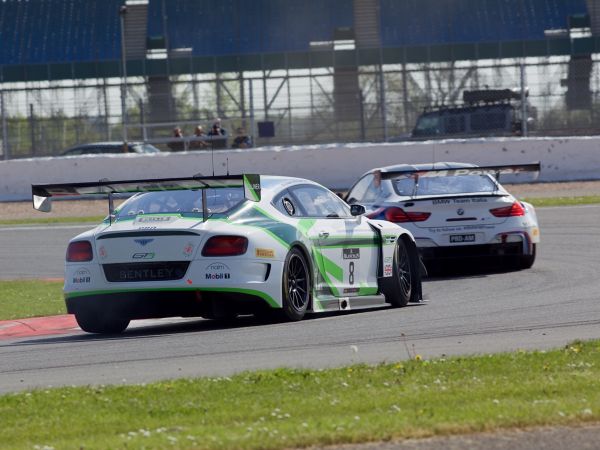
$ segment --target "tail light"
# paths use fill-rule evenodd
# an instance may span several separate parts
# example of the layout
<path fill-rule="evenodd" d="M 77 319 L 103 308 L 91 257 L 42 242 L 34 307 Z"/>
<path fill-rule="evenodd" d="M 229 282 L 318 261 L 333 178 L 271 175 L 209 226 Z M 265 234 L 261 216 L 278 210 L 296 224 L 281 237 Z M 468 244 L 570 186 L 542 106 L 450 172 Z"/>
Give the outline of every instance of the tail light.
<path fill-rule="evenodd" d="M 523 207 L 520 202 L 515 202 L 509 206 L 491 209 L 490 213 L 496 217 L 506 217 L 521 216 L 525 215 L 525 211 Z"/>
<path fill-rule="evenodd" d="M 92 244 L 88 241 L 76 241 L 70 243 L 67 249 L 66 258 L 67 262 L 80 262 L 91 261 L 93 258 Z"/>
<path fill-rule="evenodd" d="M 240 236 L 227 236 L 212 236 L 206 243 L 202 251 L 202 256 L 234 256 L 246 253 L 248 244 L 248 239 Z"/>
<path fill-rule="evenodd" d="M 391 207 L 386 210 L 384 214 L 385 220 L 395 223 L 417 222 L 421 222 L 426 220 L 430 217 L 431 213 L 425 212 L 408 212 L 398 207 Z"/>

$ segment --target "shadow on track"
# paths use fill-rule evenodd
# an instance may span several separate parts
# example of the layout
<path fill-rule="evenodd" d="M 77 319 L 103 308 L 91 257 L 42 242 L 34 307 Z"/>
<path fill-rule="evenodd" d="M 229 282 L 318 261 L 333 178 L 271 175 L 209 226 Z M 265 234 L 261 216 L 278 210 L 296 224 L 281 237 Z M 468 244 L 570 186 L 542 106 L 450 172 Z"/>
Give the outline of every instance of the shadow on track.
<path fill-rule="evenodd" d="M 480 278 L 497 274 L 519 272 L 519 270 L 514 269 L 505 261 L 495 258 L 485 259 L 480 258 L 476 259 L 461 259 L 430 262 L 426 264 L 428 274 L 423 281 L 451 279 L 464 278 Z"/>
<path fill-rule="evenodd" d="M 283 326 L 302 326 L 302 323 L 318 321 L 322 319 L 339 317 L 340 318 L 360 314 L 364 314 L 393 308 L 389 306 L 380 306 L 371 308 L 352 310 L 324 312 L 316 314 L 308 313 L 301 322 L 289 322 L 282 320 L 257 318 L 251 315 L 242 316 L 226 321 L 204 319 L 200 317 L 196 318 L 186 318 L 182 319 L 177 317 L 162 319 L 166 322 L 147 325 L 141 325 L 135 326 L 136 321 L 132 321 L 133 327 L 128 328 L 125 332 L 118 334 L 98 334 L 86 333 L 64 336 L 56 336 L 38 339 L 32 339 L 8 343 L 6 345 L 17 346 L 69 343 L 76 343 L 100 341 L 122 341 L 136 339 L 147 339 L 162 336 L 189 333 L 203 333 L 215 331 L 243 329 L 254 327 Z M 425 305 L 425 303 L 410 303 L 403 309 Z M 176 323 L 168 321 L 176 319 Z"/>

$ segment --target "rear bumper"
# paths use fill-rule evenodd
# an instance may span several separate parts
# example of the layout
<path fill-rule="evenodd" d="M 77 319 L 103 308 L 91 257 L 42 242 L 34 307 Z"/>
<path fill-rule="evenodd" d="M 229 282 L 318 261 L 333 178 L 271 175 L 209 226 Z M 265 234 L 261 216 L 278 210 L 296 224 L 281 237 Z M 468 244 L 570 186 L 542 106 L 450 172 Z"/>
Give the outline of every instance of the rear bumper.
<path fill-rule="evenodd" d="M 65 298 L 68 313 L 72 314 L 107 313 L 121 318 L 136 319 L 141 319 L 171 317 L 181 316 L 186 317 L 209 317 L 214 313 L 215 308 L 228 310 L 243 314 L 250 313 L 269 308 L 269 302 L 258 293 L 238 292 L 216 292 L 208 290 L 188 289 L 190 290 L 173 290 L 120 292 L 72 296 L 66 293 Z"/>

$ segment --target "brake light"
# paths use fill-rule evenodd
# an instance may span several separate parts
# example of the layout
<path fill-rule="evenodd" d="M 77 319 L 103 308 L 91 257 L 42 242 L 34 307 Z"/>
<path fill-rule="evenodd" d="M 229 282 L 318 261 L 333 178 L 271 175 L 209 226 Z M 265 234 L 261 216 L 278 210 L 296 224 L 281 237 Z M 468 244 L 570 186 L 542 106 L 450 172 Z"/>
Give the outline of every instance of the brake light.
<path fill-rule="evenodd" d="M 91 261 L 93 258 L 93 253 L 91 243 L 88 241 L 77 241 L 69 243 L 67 250 L 66 257 L 67 262 L 80 262 Z"/>
<path fill-rule="evenodd" d="M 521 216 L 525 215 L 525 211 L 523 207 L 520 202 L 515 202 L 509 206 L 491 209 L 490 213 L 496 217 L 506 217 Z"/>
<path fill-rule="evenodd" d="M 425 212 L 407 212 L 400 208 L 396 207 L 391 207 L 386 210 L 384 215 L 385 219 L 391 222 L 396 223 L 417 222 L 421 222 L 426 220 L 430 217 L 431 213 Z"/>
<path fill-rule="evenodd" d="M 246 253 L 248 244 L 248 239 L 240 236 L 212 236 L 206 243 L 202 251 L 202 256 L 234 256 Z"/>

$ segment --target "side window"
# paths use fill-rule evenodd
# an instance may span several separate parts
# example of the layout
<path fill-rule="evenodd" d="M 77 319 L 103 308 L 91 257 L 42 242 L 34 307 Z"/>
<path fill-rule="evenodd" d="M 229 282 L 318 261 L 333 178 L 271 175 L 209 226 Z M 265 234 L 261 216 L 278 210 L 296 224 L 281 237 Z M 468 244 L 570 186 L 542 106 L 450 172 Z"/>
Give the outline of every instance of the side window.
<path fill-rule="evenodd" d="M 360 203 L 364 198 L 366 194 L 368 188 L 371 184 L 373 180 L 374 176 L 372 174 L 368 174 L 356 183 L 348 195 L 348 203 L 352 204 L 353 203 Z"/>
<path fill-rule="evenodd" d="M 465 131 L 465 116 L 462 114 L 453 115 L 449 116 L 444 119 L 445 132 L 449 134 L 464 133 Z"/>
<path fill-rule="evenodd" d="M 419 118 L 414 130 L 413 134 L 417 136 L 424 136 L 435 135 L 440 134 L 440 117 L 432 115 L 424 116 Z"/>
<path fill-rule="evenodd" d="M 474 131 L 502 130 L 507 128 L 507 119 L 505 111 L 495 109 L 497 110 L 487 110 L 476 113 L 471 116 L 471 129 Z"/>
<path fill-rule="evenodd" d="M 333 193 L 321 187 L 312 185 L 303 185 L 291 189 L 294 196 L 302 206 L 303 209 L 308 217 L 318 217 L 341 218 L 351 217 L 349 209 L 346 204 Z"/>

